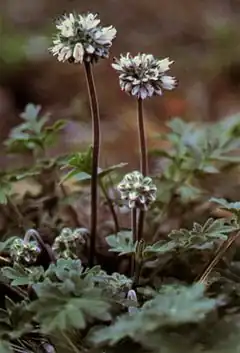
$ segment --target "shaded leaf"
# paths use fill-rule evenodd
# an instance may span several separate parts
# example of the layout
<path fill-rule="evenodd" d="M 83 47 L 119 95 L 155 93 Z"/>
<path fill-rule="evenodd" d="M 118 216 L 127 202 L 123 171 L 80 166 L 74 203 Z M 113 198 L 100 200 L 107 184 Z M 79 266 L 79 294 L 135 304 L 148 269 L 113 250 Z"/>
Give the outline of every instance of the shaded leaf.
<path fill-rule="evenodd" d="M 120 253 L 118 254 L 120 255 L 130 254 L 133 253 L 135 250 L 135 245 L 133 244 L 132 233 L 131 231 L 122 231 L 114 235 L 110 235 L 105 238 L 107 243 L 110 247 L 110 250 L 108 251 Z"/>
<path fill-rule="evenodd" d="M 4 340 L 1 340 L 0 338 L 0 352 L 3 353 L 14 353 L 12 348 L 11 347 L 10 343 Z"/>

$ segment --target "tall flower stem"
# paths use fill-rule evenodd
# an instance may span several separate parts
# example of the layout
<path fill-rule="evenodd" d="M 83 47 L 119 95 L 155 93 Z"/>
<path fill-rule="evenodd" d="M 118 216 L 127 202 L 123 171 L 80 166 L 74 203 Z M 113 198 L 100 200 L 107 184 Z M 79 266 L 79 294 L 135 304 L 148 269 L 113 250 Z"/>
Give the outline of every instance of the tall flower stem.
<path fill-rule="evenodd" d="M 143 111 L 143 101 L 140 97 L 137 102 L 138 110 L 138 121 L 139 135 L 139 139 L 140 151 L 141 155 L 140 170 L 144 177 L 145 176 L 146 176 L 148 172 L 148 168 L 147 149 L 147 144 L 145 134 L 144 122 Z"/>
<path fill-rule="evenodd" d="M 133 240 L 134 244 L 137 240 L 137 209 L 134 207 L 131 212 L 131 225 Z M 134 277 L 135 265 L 135 254 L 133 254 L 131 260 L 131 276 Z"/>
<path fill-rule="evenodd" d="M 143 176 L 146 176 L 148 172 L 148 166 L 147 149 L 147 145 L 144 126 L 143 109 L 143 101 L 140 97 L 137 102 L 138 112 L 138 119 L 139 139 L 140 151 L 141 155 L 140 164 L 140 169 Z M 142 238 L 143 229 L 145 212 L 144 211 L 140 211 L 139 215 L 138 224 L 138 240 L 140 241 Z"/>
<path fill-rule="evenodd" d="M 89 265 L 91 268 L 94 264 L 94 262 L 96 243 L 97 217 L 98 191 L 98 166 L 99 162 L 100 142 L 100 119 L 98 103 L 96 91 L 92 69 L 91 62 L 84 62 L 85 67 L 85 71 L 90 103 L 91 109 L 92 120 L 93 132 L 93 149 L 92 164 L 91 187 L 91 235 L 90 242 Z"/>

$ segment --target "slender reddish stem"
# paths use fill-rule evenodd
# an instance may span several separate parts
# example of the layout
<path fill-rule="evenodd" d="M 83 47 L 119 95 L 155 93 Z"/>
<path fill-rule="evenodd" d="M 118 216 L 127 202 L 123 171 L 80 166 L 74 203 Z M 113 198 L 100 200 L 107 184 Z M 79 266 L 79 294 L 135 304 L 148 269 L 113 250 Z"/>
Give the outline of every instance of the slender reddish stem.
<path fill-rule="evenodd" d="M 141 164 L 140 170 L 141 168 L 141 173 L 145 176 L 147 175 L 148 171 L 147 149 L 147 144 L 145 134 L 144 122 L 143 111 L 143 101 L 140 97 L 137 102 L 138 102 L 138 119 L 139 137 L 139 141 L 141 157 L 141 161 L 140 166 Z"/>
<path fill-rule="evenodd" d="M 137 102 L 138 112 L 138 119 L 139 139 L 140 151 L 141 155 L 140 164 L 140 169 L 143 176 L 146 176 L 148 172 L 148 167 L 147 148 L 147 144 L 146 140 L 144 124 L 143 109 L 143 101 L 140 97 Z M 143 229 L 144 225 L 144 221 L 145 211 L 140 211 L 139 215 L 138 224 L 138 240 L 139 242 L 142 238 Z"/>
<path fill-rule="evenodd" d="M 93 147 L 92 164 L 91 187 L 91 233 L 90 244 L 89 265 L 91 268 L 94 264 L 94 261 L 96 248 L 97 218 L 98 192 L 98 167 L 99 163 L 100 143 L 100 119 L 98 103 L 97 95 L 94 80 L 92 69 L 92 64 L 89 62 L 85 62 L 85 71 L 88 90 L 91 109 L 92 120 L 93 132 Z"/>

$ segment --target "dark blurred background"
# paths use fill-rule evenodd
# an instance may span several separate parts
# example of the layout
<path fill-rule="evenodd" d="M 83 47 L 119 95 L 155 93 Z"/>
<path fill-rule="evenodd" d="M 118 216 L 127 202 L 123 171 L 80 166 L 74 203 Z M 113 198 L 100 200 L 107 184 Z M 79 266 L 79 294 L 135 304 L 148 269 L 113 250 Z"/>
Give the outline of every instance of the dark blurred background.
<path fill-rule="evenodd" d="M 188 120 L 215 121 L 240 112 L 240 0 L 97 0 L 1 0 L 0 5 L 0 138 L 2 142 L 7 136 L 10 129 L 20 121 L 18 115 L 29 102 L 42 105 L 43 109 L 52 112 L 52 119 L 63 118 L 70 120 L 57 150 L 64 151 L 68 148 L 78 148 L 91 139 L 91 122 L 85 86 L 85 78 L 81 67 L 74 65 L 58 63 L 48 52 L 54 30 L 54 20 L 65 12 L 77 11 L 82 12 L 88 11 L 98 12 L 104 25 L 112 25 L 117 28 L 118 34 L 111 51 L 112 57 L 129 51 L 134 54 L 141 52 L 151 53 L 161 58 L 168 57 L 175 61 L 170 73 L 179 79 L 179 87 L 171 92 L 166 92 L 163 98 L 155 98 L 148 101 L 145 106 L 146 124 L 150 144 L 152 144 L 151 134 L 164 129 L 164 122 L 171 117 L 179 116 Z M 99 62 L 95 69 L 96 80 L 100 105 L 103 134 L 103 150 L 102 159 L 108 163 L 123 161 L 134 163 L 134 147 L 137 141 L 135 122 L 135 102 L 120 91 L 117 76 L 111 67 L 111 59 Z M 1 148 L 0 157 L 0 166 L 5 165 L 5 152 Z"/>

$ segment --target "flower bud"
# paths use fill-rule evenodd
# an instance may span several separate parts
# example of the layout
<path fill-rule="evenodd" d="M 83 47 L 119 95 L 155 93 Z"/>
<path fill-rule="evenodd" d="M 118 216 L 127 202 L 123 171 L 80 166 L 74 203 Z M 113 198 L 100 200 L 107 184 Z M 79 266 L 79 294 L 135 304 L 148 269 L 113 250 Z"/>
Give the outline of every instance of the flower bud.
<path fill-rule="evenodd" d="M 12 243 L 10 250 L 10 255 L 13 260 L 13 261 L 24 264 L 30 265 L 35 263 L 39 254 L 40 254 L 41 250 L 37 242 L 36 241 L 32 241 L 26 242 L 22 239 L 18 238 Z"/>

